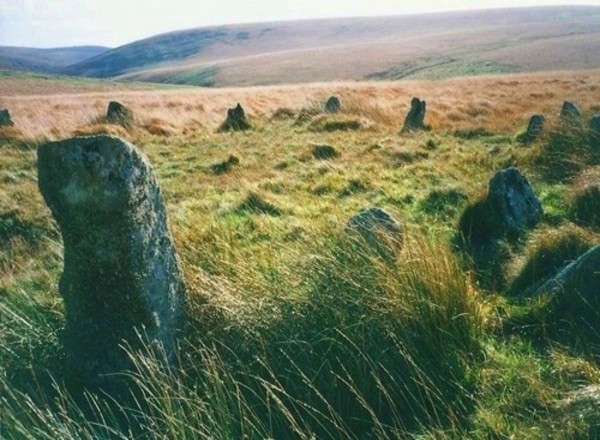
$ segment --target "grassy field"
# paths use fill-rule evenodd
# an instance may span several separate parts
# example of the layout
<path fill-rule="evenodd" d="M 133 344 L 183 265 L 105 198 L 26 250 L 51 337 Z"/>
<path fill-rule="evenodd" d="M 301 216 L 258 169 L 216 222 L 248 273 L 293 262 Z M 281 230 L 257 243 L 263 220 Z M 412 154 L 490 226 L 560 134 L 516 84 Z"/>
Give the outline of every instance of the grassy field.
<path fill-rule="evenodd" d="M 600 434 L 600 376 L 598 343 L 558 329 L 543 301 L 518 299 L 534 263 L 552 255 L 558 262 L 539 264 L 551 273 L 563 262 L 600 241 L 599 229 L 573 215 L 573 193 L 598 173 L 596 157 L 578 137 L 565 149 L 548 135 L 529 148 L 515 141 L 532 113 L 544 113 L 553 127 L 564 99 L 576 101 L 586 118 L 600 111 L 599 70 L 426 81 L 326 84 L 210 90 L 107 90 L 102 87 L 85 92 L 66 82 L 53 93 L 28 94 L 32 83 L 15 79 L 0 97 L 0 107 L 8 107 L 17 126 L 0 130 L 0 438 L 204 438 L 208 439 L 267 438 L 432 438 L 597 438 Z M 62 267 L 62 246 L 59 233 L 37 189 L 35 146 L 48 139 L 107 132 L 128 139 L 149 157 L 162 188 L 190 296 L 190 310 L 178 368 L 164 368 L 158 354 L 132 353 L 136 369 L 127 376 L 132 394 L 113 396 L 79 390 L 64 372 L 60 335 L 65 318 L 57 286 Z M 453 246 L 460 214 L 483 194 L 493 173 L 514 164 L 528 176 L 547 213 L 541 225 L 517 243 L 502 243 L 505 258 L 497 265 L 494 289 L 473 271 L 469 260 Z M 383 260 L 346 236 L 345 226 L 351 215 L 371 205 L 385 208 L 403 223 L 406 233 L 404 246 L 396 261 Z M 412 96 L 427 100 L 429 132 L 400 135 L 400 129 Z M 133 109 L 138 121 L 129 129 L 103 124 L 100 119 L 109 100 L 118 99 Z M 253 128 L 245 133 L 217 133 L 227 108 L 239 102 L 248 110 Z M 298 121 L 297 114 L 319 107 L 332 92 L 341 98 L 343 111 L 338 115 L 320 114 Z M 315 144 L 335 147 L 339 156 L 321 161 L 312 156 Z M 240 160 L 230 169 L 222 165 L 231 154 Z"/>

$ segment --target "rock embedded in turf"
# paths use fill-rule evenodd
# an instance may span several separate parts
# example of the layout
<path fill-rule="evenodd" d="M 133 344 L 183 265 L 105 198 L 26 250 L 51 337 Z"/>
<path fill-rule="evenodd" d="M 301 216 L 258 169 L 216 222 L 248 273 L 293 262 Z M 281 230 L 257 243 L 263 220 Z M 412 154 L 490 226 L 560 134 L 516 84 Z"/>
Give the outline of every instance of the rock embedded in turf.
<path fill-rule="evenodd" d="M 333 96 L 329 97 L 325 105 L 325 111 L 328 113 L 337 113 L 342 110 L 341 109 L 341 103 L 340 99 L 336 96 Z"/>
<path fill-rule="evenodd" d="M 133 111 L 128 108 L 122 104 L 116 101 L 111 101 L 108 106 L 107 110 L 106 119 L 108 123 L 113 124 L 120 125 L 125 127 L 129 127 L 133 125 L 134 119 Z"/>
<path fill-rule="evenodd" d="M 404 124 L 402 131 L 405 132 L 410 131 L 421 130 L 425 129 L 424 121 L 426 110 L 426 102 L 422 101 L 418 98 L 414 97 L 411 102 L 411 108 L 405 119 Z"/>
<path fill-rule="evenodd" d="M 600 148 L 600 114 L 596 114 L 590 119 L 589 126 L 589 142 L 592 147 L 596 148 Z"/>
<path fill-rule="evenodd" d="M 564 101 L 561 111 L 560 116 L 561 120 L 575 121 L 579 121 L 581 118 L 581 113 L 578 108 L 573 102 L 569 101 Z"/>
<path fill-rule="evenodd" d="M 365 243 L 380 256 L 387 260 L 395 260 L 402 247 L 403 241 L 403 229 L 401 224 L 388 212 L 378 207 L 373 207 L 362 211 L 353 216 L 349 221 L 347 227 L 349 232 L 358 234 Z"/>
<path fill-rule="evenodd" d="M 314 145 L 312 149 L 312 154 L 315 159 L 320 160 L 328 160 L 333 159 L 340 156 L 340 153 L 332 146 L 324 144 L 320 144 L 318 145 Z"/>
<path fill-rule="evenodd" d="M 138 332 L 154 345 L 161 345 L 170 359 L 174 353 L 174 344 L 182 325 L 185 302 L 185 286 L 168 226 L 167 214 L 160 190 L 149 162 L 134 146 L 116 137 L 98 135 L 48 143 L 38 148 L 38 178 L 40 190 L 60 228 L 64 244 L 64 268 L 59 287 L 66 308 L 66 325 L 64 333 L 64 344 L 68 369 L 74 376 L 86 381 L 98 381 L 101 375 L 122 371 L 130 366 L 129 356 L 120 346 L 126 341 L 133 349 L 142 348 Z"/>
<path fill-rule="evenodd" d="M 533 290 L 531 296 L 535 297 L 542 294 L 547 294 L 551 296 L 555 311 L 562 317 L 572 316 L 581 317 L 592 314 L 591 320 L 587 322 L 587 326 L 594 322 L 596 327 L 591 329 L 599 336 L 600 327 L 597 314 L 600 309 L 600 295 L 597 290 L 600 283 L 600 245 L 596 245 L 578 258 L 566 266 L 556 275 Z"/>
<path fill-rule="evenodd" d="M 498 214 L 502 232 L 510 237 L 518 236 L 523 232 L 536 226 L 541 219 L 543 214 L 543 208 L 538 198 L 535 194 L 527 178 L 521 174 L 517 168 L 513 167 L 499 171 L 490 181 L 489 186 L 487 200 L 490 209 L 494 210 Z"/>
<path fill-rule="evenodd" d="M 0 127 L 9 126 L 14 126 L 14 124 L 12 120 L 11 119 L 10 114 L 8 109 L 0 109 Z"/>
<path fill-rule="evenodd" d="M 224 132 L 229 131 L 242 131 L 247 130 L 251 127 L 244 110 L 239 102 L 236 107 L 228 109 L 227 113 L 227 117 L 225 121 L 221 126 L 219 130 Z"/>
<path fill-rule="evenodd" d="M 540 114 L 535 114 L 530 118 L 527 129 L 521 138 L 520 141 L 525 144 L 530 144 L 536 141 L 542 133 L 544 128 L 545 122 L 545 117 Z"/>

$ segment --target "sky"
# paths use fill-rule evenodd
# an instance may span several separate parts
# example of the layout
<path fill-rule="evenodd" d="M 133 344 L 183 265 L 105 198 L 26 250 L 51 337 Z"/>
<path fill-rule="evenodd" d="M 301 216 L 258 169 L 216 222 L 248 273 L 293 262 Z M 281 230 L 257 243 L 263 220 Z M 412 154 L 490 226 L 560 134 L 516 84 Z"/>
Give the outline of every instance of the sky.
<path fill-rule="evenodd" d="M 456 10 L 543 5 L 570 5 L 583 4 L 600 6 L 600 0 L 411 0 L 175 0 L 0 0 L 0 45 L 9 46 L 46 47 L 61 47 L 81 45 L 100 45 L 114 47 L 163 32 L 210 25 L 330 17 L 392 15 Z"/>

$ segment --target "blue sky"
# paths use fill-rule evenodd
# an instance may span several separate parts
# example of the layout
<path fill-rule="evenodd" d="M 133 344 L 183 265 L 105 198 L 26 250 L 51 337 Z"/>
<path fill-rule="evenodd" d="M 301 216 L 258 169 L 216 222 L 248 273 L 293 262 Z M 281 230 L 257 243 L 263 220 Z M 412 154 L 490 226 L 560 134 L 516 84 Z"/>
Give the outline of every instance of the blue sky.
<path fill-rule="evenodd" d="M 591 1 L 547 0 L 420 0 L 410 2 L 398 0 L 190 0 L 0 0 L 0 45 L 43 47 L 54 47 L 80 45 L 97 45 L 116 46 L 159 33 L 179 29 L 220 24 L 328 17 L 407 14 L 424 12 L 537 5 L 575 4 L 600 5 L 600 0 Z"/>

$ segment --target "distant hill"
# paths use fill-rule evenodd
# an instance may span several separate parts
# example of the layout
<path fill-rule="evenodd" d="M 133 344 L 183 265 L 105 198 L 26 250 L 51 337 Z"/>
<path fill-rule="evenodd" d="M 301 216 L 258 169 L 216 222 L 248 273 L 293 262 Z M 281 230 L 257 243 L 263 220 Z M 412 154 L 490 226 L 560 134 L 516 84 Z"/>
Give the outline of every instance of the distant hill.
<path fill-rule="evenodd" d="M 491 73 L 526 72 L 594 68 L 600 66 L 600 7 L 580 6 L 503 9 L 386 17 L 331 19 L 208 27 L 167 33 L 131 43 L 74 63 L 60 73 L 103 78 L 131 79 L 141 81 L 209 86 L 234 86 L 341 80 L 425 78 L 432 79 Z"/>
<path fill-rule="evenodd" d="M 60 48 L 44 49 L 4 46 L 0 46 L 0 69 L 5 70 L 29 71 L 43 73 L 58 73 L 67 66 L 80 62 L 84 60 L 98 55 L 110 49 L 106 47 L 96 46 L 83 46 Z"/>

